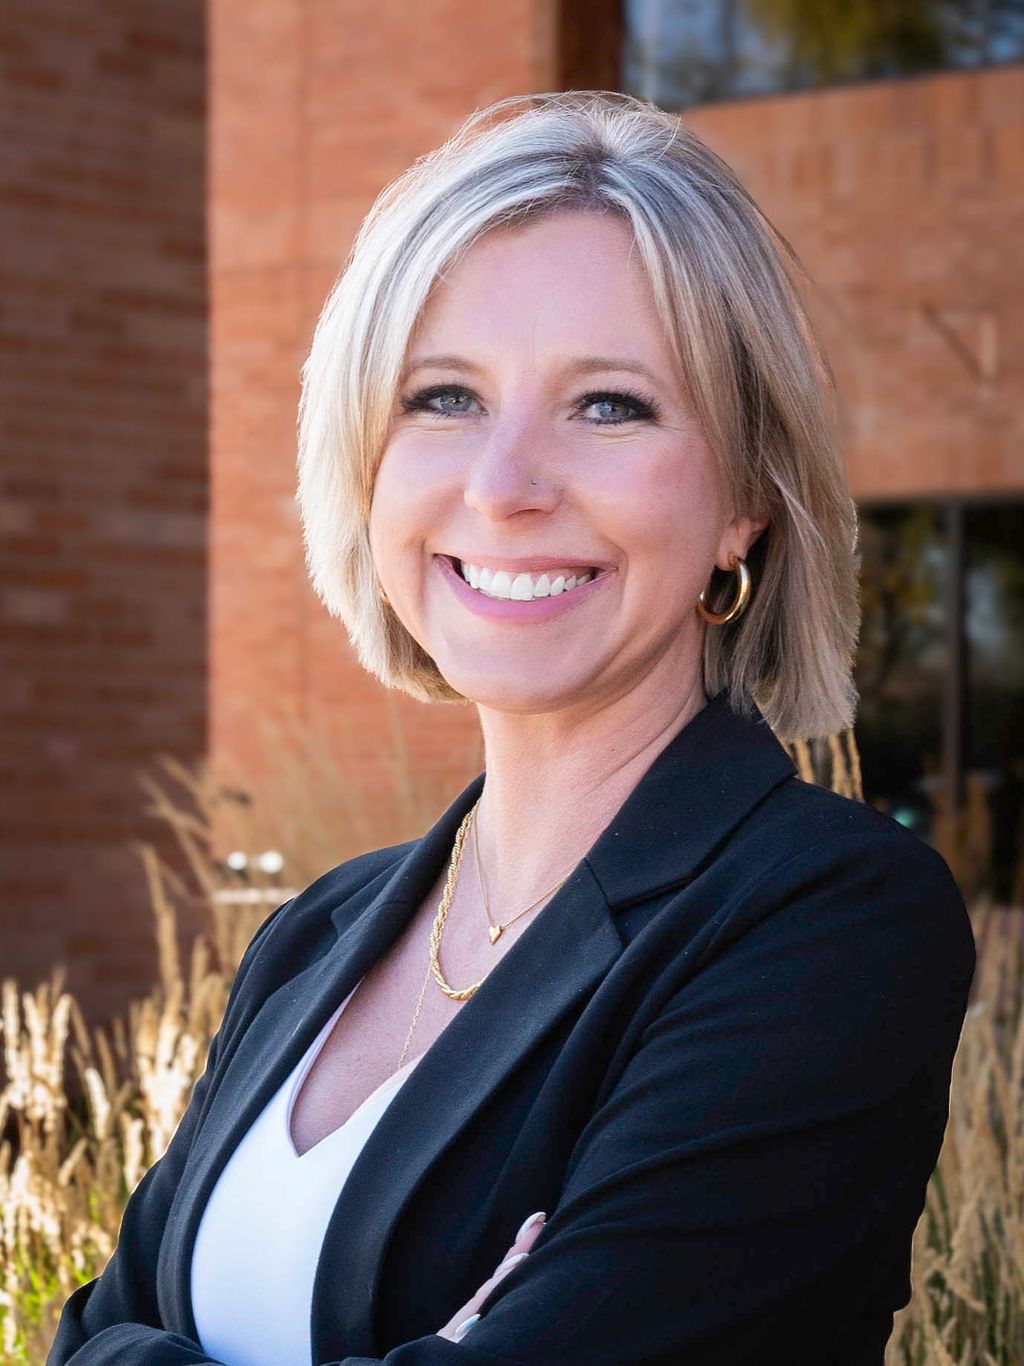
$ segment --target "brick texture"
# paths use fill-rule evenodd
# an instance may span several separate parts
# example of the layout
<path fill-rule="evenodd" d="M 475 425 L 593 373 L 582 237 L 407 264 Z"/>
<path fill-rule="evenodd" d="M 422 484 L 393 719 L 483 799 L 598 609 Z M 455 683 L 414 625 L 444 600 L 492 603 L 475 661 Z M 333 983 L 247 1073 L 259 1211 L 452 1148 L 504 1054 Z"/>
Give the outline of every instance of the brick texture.
<path fill-rule="evenodd" d="M 212 401 L 211 743 L 213 766 L 226 782 L 258 794 L 273 787 L 282 758 L 263 739 L 263 722 L 287 717 L 339 749 L 339 764 L 361 798 L 379 804 L 378 843 L 407 838 L 389 804 L 393 723 L 407 736 L 417 772 L 427 773 L 438 802 L 455 793 L 476 770 L 475 716 L 467 706 L 434 706 L 388 694 L 356 664 L 341 624 L 327 615 L 307 585 L 294 489 L 299 372 L 320 310 L 348 252 L 356 228 L 379 190 L 419 155 L 449 136 L 471 109 L 505 96 L 554 87 L 559 37 L 554 5 L 544 0 L 494 0 L 485 6 L 447 0 L 412 6 L 399 0 L 299 4 L 292 0 L 213 0 L 210 6 L 210 166 Z M 350 848 L 351 832 L 338 829 L 339 858 Z"/>
<path fill-rule="evenodd" d="M 214 404 L 213 633 L 212 744 L 215 765 L 269 783 L 274 763 L 257 739 L 258 719 L 283 702 L 326 737 L 344 727 L 354 738 L 353 775 L 365 784 L 381 773 L 387 742 L 384 692 L 354 664 L 341 628 L 317 605 L 305 582 L 293 496 L 296 377 L 315 320 L 361 218 L 380 187 L 483 100 L 528 88 L 537 62 L 528 14 L 509 4 L 478 10 L 431 3 L 411 22 L 408 10 L 324 3 L 304 18 L 293 4 L 244 5 L 214 4 L 212 208 Z M 1016 249 L 1024 228 L 1024 184 L 1019 161 L 1024 115 L 1024 68 L 1014 67 L 711 105 L 685 113 L 684 120 L 729 160 L 806 262 L 812 299 L 842 393 L 851 486 L 857 497 L 1024 488 L 1019 395 L 1024 317 Z M 463 708 L 431 707 L 400 698 L 395 705 L 417 759 L 449 792 L 465 782 L 473 715 Z M 581 88 L 607 80 L 607 66 L 581 67 L 578 5 L 562 9 L 556 56 Z M 251 84 L 271 48 L 278 55 L 272 88 L 261 82 L 258 104 Z M 607 38 L 615 39 L 614 17 L 601 5 Z M 488 25 L 505 34 L 502 43 L 489 42 Z"/>
<path fill-rule="evenodd" d="M 1024 66 L 1015 65 L 704 106 L 686 113 L 683 120 L 730 162 L 767 214 L 795 247 L 811 276 L 811 300 L 833 364 L 844 406 L 850 486 L 856 498 L 1024 491 L 1024 279 L 1019 260 L 1024 233 Z"/>
<path fill-rule="evenodd" d="M 205 27 L 199 0 L 120 0 L 116 6 L 81 6 L 66 0 L 9 0 L 0 23 L 0 122 L 4 152 L 0 180 L 0 239 L 4 243 L 0 321 L 0 624 L 4 680 L 0 705 L 0 970 L 31 986 L 61 960 L 71 967 L 68 981 L 91 1016 L 116 1011 L 154 977 L 155 957 L 149 899 L 134 841 L 146 840 L 171 856 L 166 826 L 149 816 L 136 776 L 165 751 L 189 763 L 206 751 L 208 520 L 205 238 Z"/>
<path fill-rule="evenodd" d="M 327 616 L 306 582 L 294 489 L 298 378 L 317 317 L 363 216 L 379 189 L 480 105 L 511 93 L 611 84 L 618 7 L 542 0 L 423 0 L 172 0 L 85 8 L 68 0 L 13 0 L 0 23 L 0 84 L 5 155 L 0 181 L 3 241 L 0 625 L 6 650 L 0 734 L 4 803 L 0 856 L 0 966 L 29 984 L 63 959 L 90 1013 L 110 1013 L 151 982 L 156 967 L 148 899 L 133 842 L 145 837 L 167 851 L 166 829 L 148 815 L 134 775 L 165 751 L 187 762 L 206 756 L 226 786 L 280 796 L 282 752 L 269 726 L 299 725 L 337 769 L 369 823 L 339 824 L 325 860 L 419 832 L 481 764 L 472 708 L 422 705 L 386 692 L 356 665 L 341 625 Z M 803 258 L 843 399 L 851 485 L 857 497 L 1024 489 L 1020 241 L 1024 239 L 1024 66 L 745 100 L 688 111 L 682 118 L 727 159 Z M 393 806 L 396 728 L 432 795 L 414 825 L 403 829 Z"/>

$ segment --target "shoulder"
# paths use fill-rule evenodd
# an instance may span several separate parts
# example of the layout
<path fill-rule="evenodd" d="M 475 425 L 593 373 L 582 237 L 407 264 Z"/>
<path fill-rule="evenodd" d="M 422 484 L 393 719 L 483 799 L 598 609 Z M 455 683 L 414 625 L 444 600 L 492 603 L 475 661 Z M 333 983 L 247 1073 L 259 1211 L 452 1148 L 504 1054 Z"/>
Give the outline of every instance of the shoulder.
<path fill-rule="evenodd" d="M 756 810 L 750 825 L 751 830 L 770 829 L 775 838 L 790 842 L 794 847 L 811 842 L 817 843 L 852 834 L 879 839 L 896 839 L 904 848 L 915 844 L 930 848 L 921 839 L 892 817 L 865 802 L 839 794 L 826 787 L 805 781 L 793 773 L 770 791 Z"/>
<path fill-rule="evenodd" d="M 732 862 L 756 866 L 762 871 L 788 869 L 796 875 L 846 866 L 860 857 L 870 860 L 873 867 L 925 878 L 931 887 L 945 891 L 954 902 L 962 902 L 957 885 L 946 861 L 937 850 L 892 817 L 866 803 L 839 794 L 793 775 L 774 788 L 749 816 L 720 854 Z"/>
<path fill-rule="evenodd" d="M 869 806 L 793 778 L 780 786 L 726 843 L 689 890 L 691 903 L 708 910 L 682 964 L 665 1007 L 670 1018 L 726 1021 L 722 1028 L 758 1040 L 776 1062 L 785 1053 L 820 1077 L 836 1069 L 864 1096 L 897 1088 L 918 1069 L 947 1065 L 955 1050 L 975 971 L 976 951 L 971 919 L 956 881 L 941 854 L 900 824 Z M 794 1098 L 803 1084 L 799 1067 L 793 1074 Z"/>
<path fill-rule="evenodd" d="M 301 919 L 306 922 L 335 917 L 351 902 L 354 913 L 383 886 L 391 872 L 414 847 L 417 841 L 413 840 L 359 854 L 327 870 L 294 897 L 289 905 L 289 915 L 293 922 Z"/>
<path fill-rule="evenodd" d="M 262 996 L 327 952 L 348 923 L 368 905 L 396 866 L 413 847 L 415 840 L 358 854 L 331 868 L 278 907 L 262 922 L 245 951 L 235 978 L 234 994 L 245 978 L 248 989 Z"/>
<path fill-rule="evenodd" d="M 793 776 L 772 791 L 721 853 L 728 889 L 728 941 L 753 931 L 754 940 L 796 953 L 798 944 L 819 964 L 827 958 L 861 969 L 871 961 L 879 981 L 894 973 L 903 983 L 930 974 L 935 989 L 943 982 L 966 991 L 975 971 L 976 951 L 971 919 L 958 885 L 945 859 L 938 851 L 886 813 Z"/>

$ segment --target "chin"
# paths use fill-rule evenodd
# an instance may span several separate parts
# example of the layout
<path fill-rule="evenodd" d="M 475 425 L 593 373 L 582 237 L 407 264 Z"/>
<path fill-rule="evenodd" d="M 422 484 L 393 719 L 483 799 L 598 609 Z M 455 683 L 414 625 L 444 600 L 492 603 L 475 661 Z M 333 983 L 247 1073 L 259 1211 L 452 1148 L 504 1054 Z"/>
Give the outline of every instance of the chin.
<path fill-rule="evenodd" d="M 504 671 L 499 667 L 494 670 L 440 669 L 447 682 L 473 704 L 499 711 L 527 714 L 559 710 L 579 701 L 579 687 L 568 682 L 561 686 L 549 677 L 543 680 L 535 676 L 508 673 L 506 664 Z"/>

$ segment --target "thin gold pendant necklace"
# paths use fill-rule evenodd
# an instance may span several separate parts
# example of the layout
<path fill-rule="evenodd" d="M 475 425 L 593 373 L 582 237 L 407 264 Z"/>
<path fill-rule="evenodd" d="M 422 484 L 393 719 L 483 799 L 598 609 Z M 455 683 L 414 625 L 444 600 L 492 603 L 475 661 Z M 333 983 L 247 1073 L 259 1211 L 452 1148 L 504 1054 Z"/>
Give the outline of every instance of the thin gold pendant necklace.
<path fill-rule="evenodd" d="M 432 975 L 445 995 L 454 1000 L 468 1000 L 481 985 L 483 979 L 464 989 L 455 989 L 446 981 L 440 965 L 440 942 L 459 874 L 466 835 L 472 825 L 475 861 L 490 941 L 493 946 L 507 927 L 559 888 L 569 875 L 565 875 L 558 883 L 504 923 L 495 924 L 491 922 L 482 875 L 476 831 L 476 813 L 479 803 L 479 798 L 461 823 L 456 835 L 445 885 L 431 930 L 429 962 L 411 1025 L 408 1031 L 398 1066 L 403 1065 L 420 1012 L 427 985 Z"/>
<path fill-rule="evenodd" d="M 491 921 L 480 861 L 477 832 L 477 823 L 475 817 L 478 802 L 470 814 L 473 815 L 472 830 L 474 853 L 477 875 L 486 919 L 487 919 L 490 942 L 494 944 L 506 928 L 559 888 L 569 875 L 564 875 L 554 886 L 544 893 L 522 911 L 503 923 L 495 924 Z"/>

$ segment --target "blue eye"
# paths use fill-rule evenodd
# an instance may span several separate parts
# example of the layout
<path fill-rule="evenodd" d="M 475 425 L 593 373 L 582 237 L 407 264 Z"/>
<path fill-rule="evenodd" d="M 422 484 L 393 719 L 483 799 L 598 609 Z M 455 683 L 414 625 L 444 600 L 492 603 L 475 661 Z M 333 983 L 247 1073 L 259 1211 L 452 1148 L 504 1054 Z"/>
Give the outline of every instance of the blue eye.
<path fill-rule="evenodd" d="M 422 411 L 436 418 L 444 418 L 450 416 L 458 416 L 465 410 L 448 407 L 439 408 L 432 406 L 434 399 L 453 397 L 461 399 L 473 399 L 473 395 L 463 386 L 438 384 L 419 391 L 413 395 L 401 397 L 402 412 L 409 413 Z"/>
<path fill-rule="evenodd" d="M 633 410 L 622 417 L 601 417 L 592 421 L 593 426 L 620 426 L 636 421 L 656 421 L 660 415 L 656 405 L 635 392 L 627 390 L 593 391 L 582 396 L 575 407 L 578 412 L 593 406 L 604 405 Z M 422 412 L 439 419 L 461 416 L 469 411 L 466 407 L 457 408 L 451 405 L 434 406 L 435 400 L 454 399 L 458 402 L 478 402 L 476 395 L 465 386 L 437 384 L 400 398 L 400 405 L 403 412 L 408 414 Z"/>
<path fill-rule="evenodd" d="M 602 391 L 585 395 L 580 401 L 581 408 L 604 404 L 625 408 L 633 408 L 633 415 L 618 419 L 598 419 L 595 425 L 619 425 L 638 420 L 656 420 L 659 414 L 654 404 L 631 391 Z"/>

